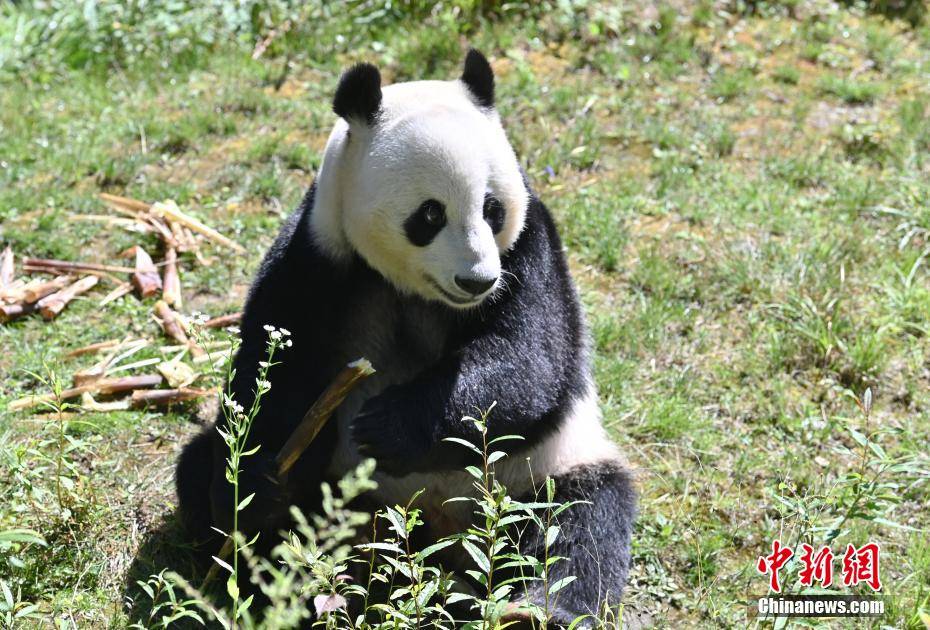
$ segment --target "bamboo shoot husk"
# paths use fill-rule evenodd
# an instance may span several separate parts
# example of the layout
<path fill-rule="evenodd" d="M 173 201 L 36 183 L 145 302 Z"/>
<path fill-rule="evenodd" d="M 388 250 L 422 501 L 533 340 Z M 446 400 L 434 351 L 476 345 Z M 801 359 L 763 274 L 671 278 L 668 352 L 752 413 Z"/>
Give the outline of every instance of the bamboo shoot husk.
<path fill-rule="evenodd" d="M 99 279 L 95 276 L 87 276 L 65 288 L 57 292 L 43 298 L 36 303 L 37 307 L 44 319 L 50 320 L 57 316 L 65 307 L 66 305 L 79 295 L 89 290 L 97 284 Z"/>

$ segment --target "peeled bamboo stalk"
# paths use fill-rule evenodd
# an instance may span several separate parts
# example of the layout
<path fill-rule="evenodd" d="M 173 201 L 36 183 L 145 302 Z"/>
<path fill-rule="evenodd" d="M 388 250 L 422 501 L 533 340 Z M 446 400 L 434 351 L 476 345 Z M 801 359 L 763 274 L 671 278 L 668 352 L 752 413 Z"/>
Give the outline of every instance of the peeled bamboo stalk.
<path fill-rule="evenodd" d="M 213 349 L 227 349 L 231 347 L 231 343 L 228 341 L 212 341 L 197 345 L 202 349 L 208 350 Z M 190 343 L 182 345 L 177 345 L 163 346 L 158 350 L 164 354 L 168 354 L 184 350 L 188 350 L 190 347 Z"/>
<path fill-rule="evenodd" d="M 13 282 L 15 274 L 15 263 L 13 249 L 9 246 L 7 246 L 0 255 L 0 289 L 8 287 Z"/>
<path fill-rule="evenodd" d="M 65 307 L 65 306 L 77 296 L 87 291 L 96 285 L 99 279 L 95 276 L 87 276 L 65 288 L 57 292 L 43 298 L 36 303 L 37 307 L 44 319 L 50 320 L 57 316 Z"/>
<path fill-rule="evenodd" d="M 189 251 L 191 245 L 188 241 L 187 237 L 182 226 L 175 222 L 170 220 L 166 222 L 173 239 L 177 244 L 179 251 Z"/>
<path fill-rule="evenodd" d="M 78 348 L 65 354 L 65 358 L 72 358 L 88 354 L 92 354 L 102 350 L 112 348 L 121 344 L 122 341 L 115 339 L 105 341 L 92 344 Z"/>
<path fill-rule="evenodd" d="M 153 227 L 137 218 L 125 217 L 118 217 L 110 215 L 92 214 L 77 214 L 69 216 L 69 220 L 74 221 L 91 222 L 123 227 L 134 232 L 148 233 L 153 231 Z"/>
<path fill-rule="evenodd" d="M 159 218 L 152 216 L 148 216 L 147 221 L 161 237 L 166 247 L 175 248 L 179 246 L 178 240 L 167 225 Z"/>
<path fill-rule="evenodd" d="M 162 327 L 167 336 L 181 344 L 188 345 L 189 340 L 183 328 L 179 322 L 176 314 L 164 300 L 159 300 L 155 305 L 154 309 L 156 315 L 161 321 Z"/>
<path fill-rule="evenodd" d="M 182 303 L 181 287 L 177 265 L 177 256 L 175 248 L 168 245 L 165 255 L 165 262 L 162 293 L 164 302 L 179 309 Z"/>
<path fill-rule="evenodd" d="M 187 401 L 210 395 L 215 393 L 215 391 L 202 389 L 188 388 L 178 388 L 174 389 L 138 390 L 132 392 L 131 399 L 131 406 L 134 408 L 149 406 L 160 406 Z"/>
<path fill-rule="evenodd" d="M 58 276 L 52 280 L 42 282 L 37 285 L 24 287 L 22 294 L 24 302 L 36 302 L 47 296 L 60 290 L 74 282 L 73 276 L 67 275 Z"/>
<path fill-rule="evenodd" d="M 107 412 L 121 410 L 126 410 L 130 408 L 130 400 L 124 399 L 106 402 L 97 402 L 90 393 L 86 392 L 81 395 L 81 408 L 85 410 L 97 412 Z"/>
<path fill-rule="evenodd" d="M 56 271 L 75 272 L 100 272 L 123 273 L 131 274 L 135 272 L 134 268 L 102 264 L 46 259 L 26 258 L 23 262 L 24 268 L 28 271 L 39 271 L 52 272 Z"/>
<path fill-rule="evenodd" d="M 100 301 L 99 305 L 103 306 L 128 294 L 132 291 L 133 287 L 131 282 L 125 282 L 120 284 L 112 290 Z"/>
<path fill-rule="evenodd" d="M 204 322 L 203 326 L 207 328 L 223 328 L 241 323 L 242 314 L 241 312 L 237 312 L 212 318 Z"/>
<path fill-rule="evenodd" d="M 115 378 L 102 378 L 91 383 L 63 390 L 60 394 L 60 400 L 68 400 L 82 395 L 86 392 L 93 394 L 114 394 L 139 389 L 152 388 L 161 384 L 163 380 L 161 374 L 151 374 L 147 375 L 133 376 Z M 43 395 L 33 395 L 12 401 L 8 406 L 10 411 L 16 411 L 39 405 L 45 402 L 54 402 L 56 398 L 55 394 L 45 394 Z"/>
<path fill-rule="evenodd" d="M 141 213 L 146 213 L 151 209 L 151 204 L 134 199 L 106 193 L 100 193 L 99 197 L 113 209 L 131 216 L 136 216 Z"/>
<path fill-rule="evenodd" d="M 197 219 L 183 213 L 172 200 L 153 204 L 151 208 L 152 212 L 169 220 L 174 221 L 194 231 L 219 244 L 229 247 L 234 250 L 241 253 L 245 253 L 245 248 L 219 233 L 219 232 L 203 223 Z"/>
<path fill-rule="evenodd" d="M 280 482 L 284 482 L 289 471 L 327 422 L 333 413 L 357 384 L 375 372 L 374 368 L 367 359 L 361 358 L 347 365 L 336 377 L 306 413 L 298 426 L 276 456 L 278 467 L 277 474 Z M 234 546 L 232 537 L 228 537 L 216 557 L 226 559 L 233 551 Z M 214 562 L 210 567 L 201 586 L 201 591 L 215 578 L 220 564 Z"/>

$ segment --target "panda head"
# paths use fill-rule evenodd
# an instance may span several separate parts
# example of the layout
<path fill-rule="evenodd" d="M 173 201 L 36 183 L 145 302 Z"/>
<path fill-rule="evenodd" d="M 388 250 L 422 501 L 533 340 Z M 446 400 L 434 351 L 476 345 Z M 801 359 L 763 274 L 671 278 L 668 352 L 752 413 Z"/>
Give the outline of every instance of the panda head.
<path fill-rule="evenodd" d="M 329 139 L 318 181 L 310 225 L 316 244 L 333 259 L 349 259 L 356 253 L 400 291 L 461 309 L 477 306 L 501 286 L 501 256 L 515 243 L 523 227 L 529 197 L 519 166 L 494 107 L 494 76 L 486 59 L 474 49 L 468 53 L 461 78 L 451 81 L 418 81 L 382 87 L 378 69 L 368 64 L 359 64 L 344 73 L 335 94 L 333 109 L 340 118 Z"/>

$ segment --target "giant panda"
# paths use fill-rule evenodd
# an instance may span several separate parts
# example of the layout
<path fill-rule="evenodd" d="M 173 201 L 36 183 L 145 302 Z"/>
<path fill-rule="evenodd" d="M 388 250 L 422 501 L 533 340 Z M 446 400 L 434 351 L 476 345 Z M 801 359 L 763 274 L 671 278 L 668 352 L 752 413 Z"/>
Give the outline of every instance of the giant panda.
<path fill-rule="evenodd" d="M 488 420 L 489 437 L 518 434 L 524 441 L 510 443 L 510 457 L 497 463 L 497 476 L 512 496 L 531 496 L 534 481 L 554 477 L 558 501 L 580 501 L 560 516 L 561 534 L 550 552 L 566 559 L 556 564 L 553 579 L 570 574 L 577 578 L 558 593 L 552 621 L 563 624 L 618 601 L 628 575 L 636 498 L 632 476 L 601 423 L 582 312 L 552 217 L 527 184 L 494 105 L 494 75 L 485 57 L 471 49 L 459 80 L 416 81 L 382 87 L 379 71 L 368 63 L 354 66 L 342 75 L 332 105 L 339 118 L 329 138 L 319 176 L 264 258 L 246 302 L 231 388 L 236 401 L 249 409 L 267 339 L 266 324 L 289 330 L 293 346 L 270 372 L 271 387 L 250 432 L 249 442 L 262 448 L 244 461 L 239 495 L 257 494 L 239 518 L 243 531 L 276 532 L 286 525 L 289 504 L 312 513 L 319 506 L 321 481 L 338 479 L 368 457 L 376 459 L 378 488 L 370 497 L 374 505 L 405 504 L 418 489 L 426 489 L 418 502 L 431 538 L 466 529 L 472 517 L 466 503 L 442 504 L 445 499 L 470 493 L 469 451 L 445 438 L 480 441 L 474 424 L 462 419 L 496 403 Z M 224 473 L 226 446 L 213 426 L 185 447 L 176 472 L 180 514 L 193 539 L 206 540 L 214 527 L 230 530 L 232 494 Z M 273 481 L 273 458 L 307 410 L 345 364 L 366 356 L 378 372 L 348 397 L 281 486 Z M 541 554 L 541 539 L 525 540 L 526 552 Z M 531 588 L 527 595 L 537 601 L 545 595 Z"/>

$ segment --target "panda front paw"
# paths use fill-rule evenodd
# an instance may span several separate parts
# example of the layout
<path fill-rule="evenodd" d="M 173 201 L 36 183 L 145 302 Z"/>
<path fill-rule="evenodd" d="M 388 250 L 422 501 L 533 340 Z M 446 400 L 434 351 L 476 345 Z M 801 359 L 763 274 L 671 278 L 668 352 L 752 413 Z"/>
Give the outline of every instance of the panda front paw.
<path fill-rule="evenodd" d="M 383 393 L 367 401 L 352 423 L 352 437 L 362 455 L 376 459 L 378 469 L 393 476 L 402 476 L 414 471 L 425 453 L 423 438 L 411 428 L 414 418 L 406 416 L 396 393 L 390 388 Z"/>

